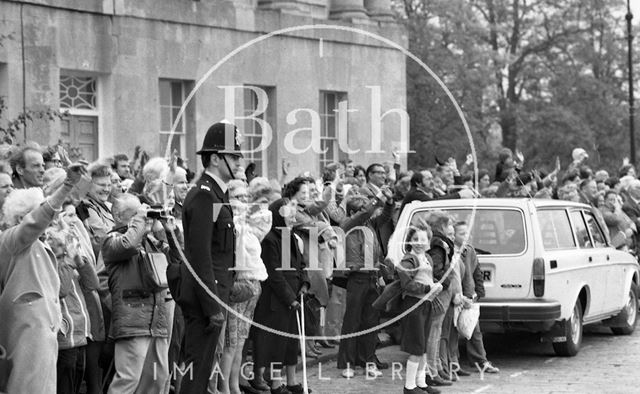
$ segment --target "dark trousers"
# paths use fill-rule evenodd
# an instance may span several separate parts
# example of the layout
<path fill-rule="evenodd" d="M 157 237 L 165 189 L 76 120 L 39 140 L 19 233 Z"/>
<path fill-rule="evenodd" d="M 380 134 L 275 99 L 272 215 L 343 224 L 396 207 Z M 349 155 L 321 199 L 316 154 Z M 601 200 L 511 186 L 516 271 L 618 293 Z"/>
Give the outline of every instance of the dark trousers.
<path fill-rule="evenodd" d="M 99 364 L 99 360 L 104 342 L 102 341 L 97 342 L 89 340 L 89 341 L 86 347 L 86 366 L 84 376 L 86 382 L 87 394 L 99 394 L 103 391 L 101 390 L 103 377 L 102 374 L 102 370 Z"/>
<path fill-rule="evenodd" d="M 358 332 L 375 327 L 379 321 L 379 312 L 371 306 L 379 295 L 376 283 L 376 277 L 368 273 L 357 273 L 350 273 L 347 282 L 346 309 L 342 326 L 342 335 Z M 375 362 L 375 351 L 377 343 L 377 331 L 369 333 L 340 341 L 337 366 L 341 369 L 358 366 L 365 366 L 367 362 Z"/>
<path fill-rule="evenodd" d="M 471 365 L 475 367 L 475 364 L 481 365 L 487 361 L 485 348 L 483 342 L 483 336 L 478 323 L 474 329 L 472 336 L 466 343 L 466 348 L 468 360 Z"/>
<path fill-rule="evenodd" d="M 57 370 L 57 394 L 76 394 L 79 390 L 83 377 L 85 366 L 85 346 L 60 350 L 58 351 Z"/>
<path fill-rule="evenodd" d="M 181 394 L 198 394 L 207 393 L 207 389 L 211 375 L 218 339 L 221 332 L 220 327 L 210 332 L 205 331 L 208 321 L 205 317 L 193 316 L 183 312 L 185 327 L 185 333 L 184 346 L 185 362 L 187 372 L 191 368 L 192 373 L 188 372 L 182 378 Z"/>

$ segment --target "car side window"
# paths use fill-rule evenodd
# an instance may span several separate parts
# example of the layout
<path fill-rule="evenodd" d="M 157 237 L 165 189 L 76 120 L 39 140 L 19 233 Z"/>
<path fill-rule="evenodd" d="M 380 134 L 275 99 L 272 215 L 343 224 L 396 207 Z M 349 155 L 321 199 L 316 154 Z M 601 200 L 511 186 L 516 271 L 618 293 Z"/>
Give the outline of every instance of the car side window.
<path fill-rule="evenodd" d="M 578 242 L 581 248 L 593 248 L 589 234 L 581 212 L 579 211 L 572 211 L 570 214 L 574 227 Z"/>
<path fill-rule="evenodd" d="M 585 219 L 586 219 L 589 230 L 591 234 L 596 247 L 607 247 L 605 237 L 594 215 L 590 212 L 584 212 Z"/>
<path fill-rule="evenodd" d="M 571 227 L 567 213 L 564 209 L 548 209 L 538 211 L 538 219 L 544 248 L 547 250 L 568 249 L 575 248 L 576 246 Z"/>

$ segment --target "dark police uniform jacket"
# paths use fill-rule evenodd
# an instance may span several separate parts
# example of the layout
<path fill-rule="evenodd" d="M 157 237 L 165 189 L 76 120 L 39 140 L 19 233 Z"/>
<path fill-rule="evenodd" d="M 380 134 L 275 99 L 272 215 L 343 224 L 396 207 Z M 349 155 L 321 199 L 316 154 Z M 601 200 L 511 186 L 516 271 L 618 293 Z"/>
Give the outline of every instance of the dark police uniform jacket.
<path fill-rule="evenodd" d="M 205 285 L 224 302 L 228 303 L 228 295 L 233 283 L 233 271 L 229 270 L 234 264 L 235 235 L 232 210 L 229 204 L 228 195 L 222 191 L 217 182 L 209 174 L 204 173 L 193 188 L 188 192 L 183 205 L 183 214 L 182 218 L 184 234 L 185 255 L 195 272 Z M 218 304 L 194 278 L 186 266 L 182 264 L 179 271 L 181 276 L 179 303 L 184 313 L 193 316 L 208 317 L 224 310 L 224 306 Z"/>

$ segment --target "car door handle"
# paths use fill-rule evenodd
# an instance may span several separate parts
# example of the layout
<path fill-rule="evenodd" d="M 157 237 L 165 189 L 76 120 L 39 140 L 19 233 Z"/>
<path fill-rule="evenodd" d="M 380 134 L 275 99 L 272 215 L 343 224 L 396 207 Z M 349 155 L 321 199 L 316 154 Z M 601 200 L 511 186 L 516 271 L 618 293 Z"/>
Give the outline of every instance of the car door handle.
<path fill-rule="evenodd" d="M 610 261 L 610 256 L 608 255 L 606 255 L 606 260 L 609 261 Z"/>
<path fill-rule="evenodd" d="M 589 262 L 593 262 L 593 257 L 591 256 L 589 256 L 588 259 Z"/>

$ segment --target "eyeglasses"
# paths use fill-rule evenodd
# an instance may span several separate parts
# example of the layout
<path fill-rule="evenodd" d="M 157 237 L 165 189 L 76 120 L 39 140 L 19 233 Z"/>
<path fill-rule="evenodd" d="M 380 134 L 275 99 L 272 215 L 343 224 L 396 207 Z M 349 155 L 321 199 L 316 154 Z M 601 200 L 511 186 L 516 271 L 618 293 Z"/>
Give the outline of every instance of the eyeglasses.
<path fill-rule="evenodd" d="M 382 170 L 378 170 L 374 171 L 371 171 L 372 174 L 386 174 L 386 171 Z"/>

